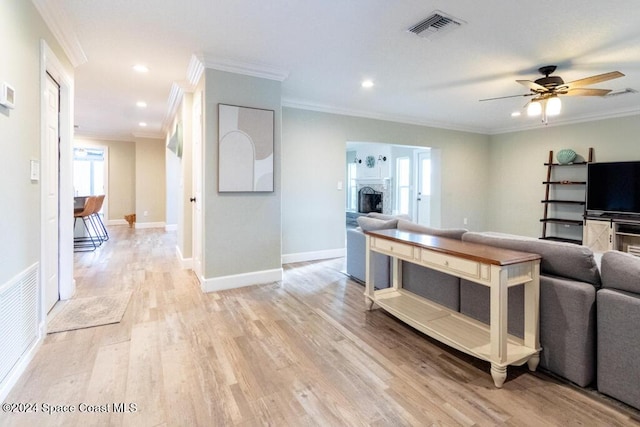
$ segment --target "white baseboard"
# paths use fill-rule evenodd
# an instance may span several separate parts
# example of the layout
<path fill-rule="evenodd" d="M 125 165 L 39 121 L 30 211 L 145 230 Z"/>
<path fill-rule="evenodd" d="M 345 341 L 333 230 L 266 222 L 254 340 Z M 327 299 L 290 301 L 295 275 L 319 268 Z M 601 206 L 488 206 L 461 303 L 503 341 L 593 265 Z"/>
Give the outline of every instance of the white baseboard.
<path fill-rule="evenodd" d="M 38 329 L 38 337 L 32 345 L 24 353 L 6 376 L 4 380 L 0 385 L 0 402 L 4 402 L 6 398 L 21 376 L 26 370 L 30 362 L 40 348 L 46 335 L 46 326 L 45 322 L 40 322 Z"/>
<path fill-rule="evenodd" d="M 281 281 L 283 276 L 283 271 L 281 267 L 276 269 L 260 271 L 227 276 L 218 277 L 205 279 L 201 279 L 201 287 L 203 292 L 213 292 L 230 289 L 259 284 L 269 283 Z"/>
<path fill-rule="evenodd" d="M 181 265 L 182 269 L 192 269 L 193 267 L 193 258 L 184 258 L 179 247 L 180 246 L 176 246 L 176 255 Z"/>
<path fill-rule="evenodd" d="M 110 219 L 109 221 L 108 219 L 106 225 L 114 226 L 115 225 L 128 225 L 128 223 L 126 220 L 122 219 Z"/>
<path fill-rule="evenodd" d="M 298 262 L 303 262 L 307 261 L 320 260 L 333 258 L 344 257 L 345 255 L 345 248 L 338 248 L 336 249 L 308 252 L 289 254 L 282 254 L 282 264 L 286 264 Z"/>
<path fill-rule="evenodd" d="M 177 224 L 165 224 L 165 231 L 177 231 Z"/>
<path fill-rule="evenodd" d="M 158 228 L 164 228 L 166 223 L 162 222 L 136 222 L 135 224 L 135 228 L 137 229 Z"/>

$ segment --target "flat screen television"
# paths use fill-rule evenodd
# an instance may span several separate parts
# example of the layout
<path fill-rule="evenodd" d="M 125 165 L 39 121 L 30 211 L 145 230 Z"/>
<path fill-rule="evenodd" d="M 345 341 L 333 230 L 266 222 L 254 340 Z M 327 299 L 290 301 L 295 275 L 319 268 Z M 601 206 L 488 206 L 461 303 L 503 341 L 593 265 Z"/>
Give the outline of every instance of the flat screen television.
<path fill-rule="evenodd" d="M 588 163 L 586 208 L 589 214 L 618 215 L 633 215 L 640 216 L 640 161 L 628 161 L 624 162 L 616 162 Z"/>

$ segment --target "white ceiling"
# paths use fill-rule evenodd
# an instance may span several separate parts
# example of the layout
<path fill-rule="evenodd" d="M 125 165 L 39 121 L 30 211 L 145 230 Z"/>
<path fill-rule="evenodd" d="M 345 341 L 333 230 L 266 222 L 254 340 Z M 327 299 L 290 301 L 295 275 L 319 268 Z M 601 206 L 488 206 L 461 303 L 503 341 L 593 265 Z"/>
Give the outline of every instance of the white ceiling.
<path fill-rule="evenodd" d="M 522 109 L 529 98 L 515 98 L 483 102 L 478 99 L 528 93 L 515 79 L 536 80 L 538 67 L 551 64 L 559 66 L 555 74 L 568 81 L 616 70 L 627 76 L 592 86 L 620 91 L 630 88 L 640 91 L 640 4 L 635 0 L 592 1 L 578 0 L 551 1 L 475 0 L 444 1 L 412 0 L 163 0 L 31 0 L 42 10 L 56 10 L 44 19 L 57 21 L 65 40 L 65 47 L 75 63 L 75 101 L 77 134 L 122 139 L 135 135 L 162 136 L 163 127 L 168 124 L 172 83 L 186 81 L 188 65 L 194 53 L 218 61 L 231 61 L 283 71 L 287 77 L 282 83 L 282 105 L 486 133 L 543 127 L 538 118 L 511 117 L 511 113 Z M 562 115 L 551 119 L 549 125 L 640 113 L 640 93 L 609 97 L 564 97 Z M 405 32 L 407 28 L 430 15 L 436 9 L 464 20 L 467 24 L 432 41 Z M 144 75 L 134 73 L 131 67 L 139 62 L 149 66 L 150 72 Z M 376 83 L 372 89 L 363 89 L 359 84 L 367 77 Z M 139 109 L 134 105 L 139 99 L 148 102 L 147 109 Z M 145 129 L 138 126 L 140 120 L 149 123 Z"/>

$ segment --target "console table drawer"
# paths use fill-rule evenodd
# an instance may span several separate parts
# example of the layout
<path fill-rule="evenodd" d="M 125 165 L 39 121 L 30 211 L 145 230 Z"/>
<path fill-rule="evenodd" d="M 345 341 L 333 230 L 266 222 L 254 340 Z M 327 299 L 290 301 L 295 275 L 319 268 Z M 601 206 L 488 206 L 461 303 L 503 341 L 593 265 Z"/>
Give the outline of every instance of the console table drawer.
<path fill-rule="evenodd" d="M 374 248 L 391 254 L 395 256 L 402 256 L 406 257 L 413 258 L 413 247 L 409 245 L 387 240 L 375 238 L 373 240 L 373 246 Z"/>
<path fill-rule="evenodd" d="M 475 278 L 480 278 L 481 267 L 480 263 L 451 256 L 441 254 L 426 250 L 422 250 L 422 262 L 435 265 L 450 270 L 461 273 L 467 276 Z"/>

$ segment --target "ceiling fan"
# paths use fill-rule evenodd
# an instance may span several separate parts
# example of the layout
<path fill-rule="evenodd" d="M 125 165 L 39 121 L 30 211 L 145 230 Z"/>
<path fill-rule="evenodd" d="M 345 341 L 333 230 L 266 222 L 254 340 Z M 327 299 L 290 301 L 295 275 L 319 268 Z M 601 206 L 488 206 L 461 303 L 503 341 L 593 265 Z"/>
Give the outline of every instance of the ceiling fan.
<path fill-rule="evenodd" d="M 587 86 L 625 76 L 621 72 L 615 71 L 585 78 L 566 83 L 560 76 L 550 76 L 558 68 L 554 65 L 539 67 L 538 71 L 545 76 L 534 81 L 524 80 L 516 80 L 516 82 L 528 88 L 530 92 L 525 94 L 483 99 L 479 101 L 485 101 L 517 97 L 534 97 L 523 107 L 527 108 L 527 112 L 530 116 L 542 114 L 542 121 L 546 124 L 548 115 L 555 115 L 559 114 L 561 106 L 559 96 L 605 96 L 612 90 L 608 89 L 601 89 L 585 88 L 582 86 Z"/>

